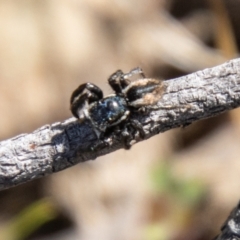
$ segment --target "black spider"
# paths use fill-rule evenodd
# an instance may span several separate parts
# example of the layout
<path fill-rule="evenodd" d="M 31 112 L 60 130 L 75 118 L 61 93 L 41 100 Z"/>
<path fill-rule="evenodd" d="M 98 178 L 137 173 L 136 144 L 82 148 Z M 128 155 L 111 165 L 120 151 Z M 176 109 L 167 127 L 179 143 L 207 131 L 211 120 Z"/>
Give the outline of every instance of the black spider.
<path fill-rule="evenodd" d="M 144 138 L 144 132 L 140 123 L 136 120 L 131 119 L 130 115 L 132 111 L 142 109 L 149 105 L 155 104 L 159 99 L 163 91 L 163 86 L 162 81 L 145 77 L 141 68 L 135 68 L 128 73 L 124 73 L 120 70 L 117 71 L 110 76 L 108 80 L 109 84 L 116 93 L 103 98 L 103 94 L 101 89 L 92 83 L 86 83 L 79 86 L 72 94 L 70 102 L 71 104 L 71 111 L 73 115 L 81 121 L 85 119 L 89 120 L 98 138 L 100 138 L 106 131 L 114 126 L 124 122 L 124 127 L 120 133 L 123 137 L 126 149 L 129 149 L 131 145 L 130 142 L 132 139 L 128 128 L 132 128 L 139 131 L 141 138 Z M 141 75 L 141 78 L 134 81 L 128 80 L 134 75 Z"/>

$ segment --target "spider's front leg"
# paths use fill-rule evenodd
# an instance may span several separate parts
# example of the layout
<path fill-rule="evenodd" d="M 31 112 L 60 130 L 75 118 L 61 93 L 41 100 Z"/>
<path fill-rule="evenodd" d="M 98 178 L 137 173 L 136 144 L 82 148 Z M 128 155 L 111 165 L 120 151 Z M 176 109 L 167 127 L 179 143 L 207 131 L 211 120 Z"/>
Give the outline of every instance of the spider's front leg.
<path fill-rule="evenodd" d="M 145 75 L 143 71 L 140 67 L 137 67 L 131 70 L 130 71 L 130 72 L 123 74 L 122 74 L 121 78 L 124 79 L 128 79 L 135 75 L 141 75 L 141 78 L 145 78 Z"/>
<path fill-rule="evenodd" d="M 108 80 L 108 82 L 109 84 L 116 93 L 117 94 L 123 94 L 124 89 L 128 87 L 131 83 L 130 78 L 135 75 L 141 75 L 141 78 L 145 78 L 145 76 L 141 68 L 139 67 L 132 69 L 131 71 L 127 73 L 123 73 L 123 71 L 122 70 L 118 70 L 111 75 Z"/>
<path fill-rule="evenodd" d="M 122 92 L 122 87 L 120 83 L 121 76 L 125 73 L 122 72 L 122 70 L 118 70 L 111 75 L 110 76 L 108 79 L 108 82 L 111 87 L 115 92 L 117 94 L 121 94 Z"/>
<path fill-rule="evenodd" d="M 81 120 L 83 120 L 83 118 L 87 116 L 87 108 L 89 105 L 90 104 L 103 98 L 103 94 L 101 89 L 95 85 L 91 83 L 86 83 L 81 85 L 72 93 L 70 101 L 70 108 L 73 115 Z"/>

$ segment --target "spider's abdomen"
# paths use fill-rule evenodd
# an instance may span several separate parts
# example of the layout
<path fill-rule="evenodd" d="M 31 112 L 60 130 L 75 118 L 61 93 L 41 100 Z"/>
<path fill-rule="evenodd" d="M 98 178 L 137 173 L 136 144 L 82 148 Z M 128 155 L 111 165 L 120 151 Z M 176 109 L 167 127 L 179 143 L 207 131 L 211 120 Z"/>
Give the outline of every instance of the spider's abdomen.
<path fill-rule="evenodd" d="M 162 95 L 162 93 L 164 89 L 161 81 L 156 79 L 150 79 L 144 78 L 146 79 L 141 79 L 131 83 L 124 91 L 127 100 L 129 105 L 134 107 L 137 108 L 143 106 L 152 105 L 156 103 Z"/>

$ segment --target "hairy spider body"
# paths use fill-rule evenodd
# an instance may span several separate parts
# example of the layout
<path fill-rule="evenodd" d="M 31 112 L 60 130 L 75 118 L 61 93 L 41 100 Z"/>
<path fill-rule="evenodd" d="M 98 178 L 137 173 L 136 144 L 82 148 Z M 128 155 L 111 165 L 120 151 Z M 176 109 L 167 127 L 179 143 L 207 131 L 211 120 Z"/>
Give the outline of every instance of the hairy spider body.
<path fill-rule="evenodd" d="M 149 105 L 153 105 L 154 104 L 158 101 L 163 89 L 162 90 L 162 85 L 160 85 L 160 81 L 155 79 L 151 79 L 145 78 L 144 79 L 140 79 L 127 86 L 123 91 L 124 95 L 127 99 L 128 103 L 128 105 L 133 107 L 138 108 Z"/>
<path fill-rule="evenodd" d="M 106 130 L 123 122 L 126 122 L 125 126 L 121 133 L 124 139 L 126 149 L 130 148 L 131 137 L 128 128 L 131 127 L 139 132 L 139 135 L 144 139 L 144 132 L 140 123 L 136 120 L 131 120 L 130 117 L 131 112 L 135 110 L 139 110 L 149 105 L 155 104 L 161 96 L 163 91 L 163 86 L 160 80 L 146 78 L 140 68 L 136 68 L 125 74 L 120 70 L 117 71 L 110 76 L 108 80 L 109 84 L 116 93 L 103 98 L 103 94 L 101 89 L 92 83 L 86 83 L 79 86 L 72 94 L 70 102 L 72 114 L 81 121 L 85 119 L 89 120 L 98 138 L 107 131 Z M 141 74 L 141 78 L 134 81 L 129 80 L 130 77 L 137 74 Z"/>

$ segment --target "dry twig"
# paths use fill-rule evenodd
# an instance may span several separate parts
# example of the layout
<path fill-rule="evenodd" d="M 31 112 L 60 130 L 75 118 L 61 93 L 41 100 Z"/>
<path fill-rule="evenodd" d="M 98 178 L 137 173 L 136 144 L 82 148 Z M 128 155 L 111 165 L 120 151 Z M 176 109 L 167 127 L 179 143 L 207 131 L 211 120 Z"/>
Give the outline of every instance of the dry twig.
<path fill-rule="evenodd" d="M 224 224 L 221 229 L 221 234 L 214 239 L 217 240 L 240 240 L 240 201 L 237 206 L 233 209 L 228 218 Z"/>
<path fill-rule="evenodd" d="M 112 152 L 124 146 L 119 132 L 113 131 L 102 140 L 98 140 L 90 125 L 86 122 L 79 124 L 73 117 L 64 122 L 44 126 L 29 134 L 23 134 L 0 143 L 0 189 L 5 189 L 64 169 L 72 166 L 80 162 L 94 159 L 99 156 Z M 146 114 L 142 114 L 134 113 L 131 118 L 139 120 L 143 126 L 147 138 L 164 131 L 181 126 L 185 126 L 195 121 L 213 116 L 223 112 L 240 106 L 240 59 L 236 59 L 219 66 L 201 71 L 175 79 L 168 80 L 164 81 L 165 90 L 164 93 L 156 105 L 152 106 Z M 133 133 L 133 137 L 136 142 L 141 141 L 138 134 Z M 92 145 L 97 146 L 93 152 Z"/>

